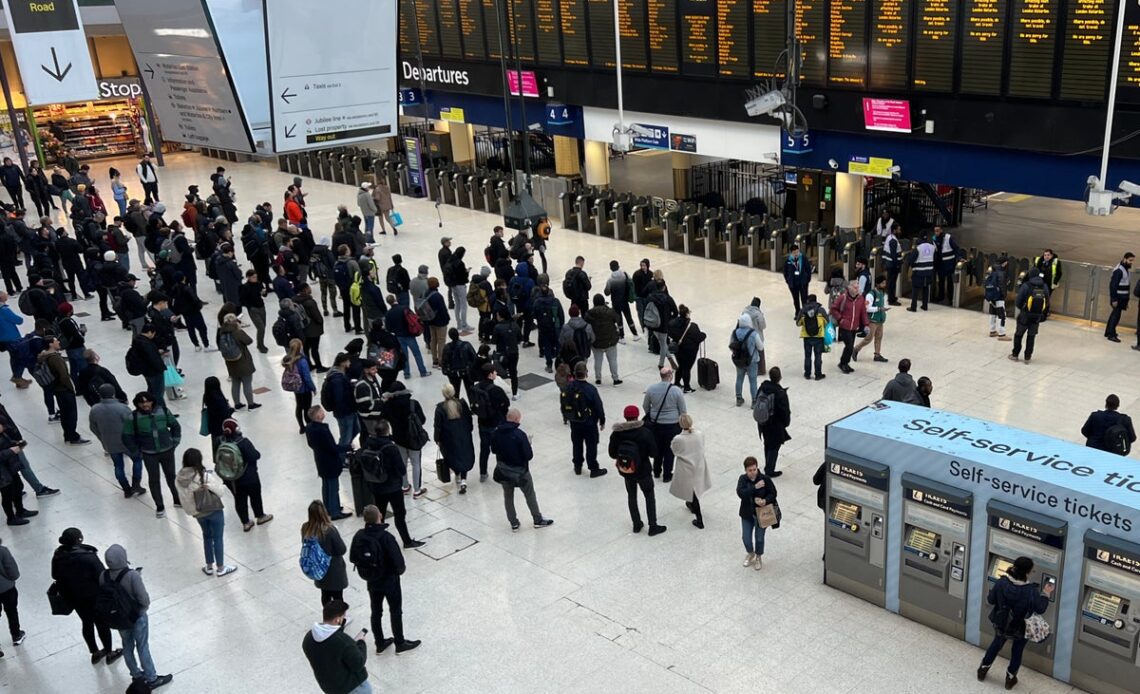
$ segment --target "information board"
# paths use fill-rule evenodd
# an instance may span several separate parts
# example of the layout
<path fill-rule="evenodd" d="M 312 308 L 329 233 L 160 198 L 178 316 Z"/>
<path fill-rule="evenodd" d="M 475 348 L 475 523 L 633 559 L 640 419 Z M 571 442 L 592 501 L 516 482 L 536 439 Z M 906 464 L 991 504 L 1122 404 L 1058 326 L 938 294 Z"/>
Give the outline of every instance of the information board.
<path fill-rule="evenodd" d="M 866 24 L 867 0 L 831 0 L 829 21 L 828 80 L 832 85 L 863 86 L 866 80 L 866 45 Z"/>
<path fill-rule="evenodd" d="M 439 33 L 441 44 L 441 53 L 443 57 L 452 58 L 463 58 L 461 38 L 460 20 L 455 0 L 438 0 Z"/>
<path fill-rule="evenodd" d="M 536 49 L 534 33 L 534 7 L 530 0 L 511 0 L 510 5 L 504 8 L 508 11 L 508 25 L 510 29 L 508 36 L 510 43 L 508 54 L 525 62 L 536 62 Z"/>
<path fill-rule="evenodd" d="M 647 0 L 648 39 L 650 63 L 652 71 L 669 74 L 679 73 L 677 27 L 677 9 L 676 0 Z"/>
<path fill-rule="evenodd" d="M 623 69 L 643 71 L 648 69 L 648 59 L 646 35 L 646 0 L 620 0 L 618 4 L 619 16 L 618 14 Z"/>
<path fill-rule="evenodd" d="M 413 15 L 418 18 L 417 25 L 419 33 L 419 39 L 422 45 L 423 55 L 435 57 L 440 55 L 439 33 L 437 29 L 438 23 L 438 7 L 440 2 L 444 2 L 447 0 L 433 0 L 429 2 L 417 2 L 413 3 L 409 0 L 405 0 L 410 5 Z M 411 40 L 415 40 L 414 34 Z"/>
<path fill-rule="evenodd" d="M 561 61 L 559 34 L 559 22 L 557 10 L 557 0 L 535 0 L 535 27 L 537 39 L 537 59 L 540 64 L 549 65 L 558 65 Z"/>
<path fill-rule="evenodd" d="M 485 35 L 483 11 L 481 0 L 458 0 L 460 26 L 463 44 L 464 56 L 467 59 L 482 60 L 486 58 Z M 403 37 L 401 37 L 401 45 L 403 45 Z"/>
<path fill-rule="evenodd" d="M 1113 3 L 1108 0 L 1069 0 L 1064 31 L 1063 57 L 1060 92 L 1061 99 L 1089 101 L 1102 101 L 1105 97 L 1104 75 L 1108 74 L 1112 55 L 1113 29 L 1115 17 Z"/>
<path fill-rule="evenodd" d="M 481 0 L 486 36 L 486 42 L 488 58 L 495 60 L 499 60 L 503 51 L 507 47 L 501 42 L 508 40 L 506 20 L 499 8 L 497 0 Z M 502 26 L 502 35 L 498 30 Z M 504 4 L 503 9 L 507 9 Z"/>
<path fill-rule="evenodd" d="M 590 33 L 590 52 L 592 65 L 597 68 L 616 68 L 616 57 L 614 42 L 614 29 L 612 0 L 588 0 L 588 9 Z"/>
<path fill-rule="evenodd" d="M 1130 2 L 1125 8 L 1124 28 L 1117 86 L 1119 90 L 1117 96 L 1118 100 L 1128 103 L 1140 103 L 1140 6 Z"/>
<path fill-rule="evenodd" d="M 826 32 L 825 25 L 824 0 L 798 0 L 795 4 L 795 31 L 801 45 L 802 57 L 801 80 L 809 84 L 822 84 L 826 75 L 828 47 L 825 41 Z"/>
<path fill-rule="evenodd" d="M 737 77 L 746 78 L 750 76 L 748 18 L 749 0 L 717 0 L 717 39 L 718 75 L 725 77 Z"/>
<path fill-rule="evenodd" d="M 786 17 L 786 0 L 752 0 L 753 42 L 753 75 L 760 78 L 783 77 L 785 61 L 780 57 L 786 46 L 785 38 L 787 18 Z"/>
<path fill-rule="evenodd" d="M 958 0 L 926 0 L 921 4 L 917 16 L 912 84 L 915 89 L 924 91 L 953 92 L 954 59 L 957 36 Z"/>
<path fill-rule="evenodd" d="M 909 33 L 911 0 L 874 0 L 871 22 L 870 67 L 870 87 L 874 89 L 903 90 L 907 87 L 908 58 L 910 50 Z"/>
<path fill-rule="evenodd" d="M 97 99 L 99 92 L 86 37 L 76 0 L 55 0 L 48 2 L 33 0 L 4 0 L 3 5 L 26 99 L 30 106 Z"/>
<path fill-rule="evenodd" d="M 586 0 L 560 0 L 560 21 L 563 49 L 563 61 L 565 65 L 574 66 L 589 66 L 589 52 L 587 32 Z"/>
<path fill-rule="evenodd" d="M 710 0 L 680 0 L 682 41 L 682 69 L 686 74 L 710 77 L 716 75 L 715 3 Z"/>
<path fill-rule="evenodd" d="M 1004 39 L 1006 28 L 1006 0 L 965 0 L 962 43 L 960 93 L 997 96 L 1001 94 Z"/>
<path fill-rule="evenodd" d="M 1011 39 L 1009 84 L 1009 96 L 1048 98 L 1052 95 L 1052 84 L 1057 33 L 1058 0 L 1014 0 Z"/>

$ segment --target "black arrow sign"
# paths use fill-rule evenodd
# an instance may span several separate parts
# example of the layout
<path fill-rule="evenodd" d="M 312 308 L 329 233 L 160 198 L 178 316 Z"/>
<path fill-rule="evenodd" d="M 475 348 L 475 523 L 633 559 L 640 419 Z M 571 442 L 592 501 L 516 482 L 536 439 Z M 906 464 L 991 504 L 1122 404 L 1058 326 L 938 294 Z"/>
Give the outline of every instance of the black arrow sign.
<path fill-rule="evenodd" d="M 146 66 L 144 70 L 144 71 L 149 77 L 153 78 L 155 74 L 154 70 L 151 66 L 147 65 Z"/>
<path fill-rule="evenodd" d="M 291 138 L 295 137 L 294 132 L 295 132 L 296 124 L 290 126 L 285 129 L 285 138 Z"/>
<path fill-rule="evenodd" d="M 289 88 L 285 88 L 280 96 L 285 103 L 290 104 L 290 98 L 298 96 L 294 93 L 290 93 Z"/>
<path fill-rule="evenodd" d="M 51 47 L 51 53 L 53 58 L 54 70 L 50 69 L 45 65 L 41 65 L 41 67 L 47 74 L 55 79 L 59 82 L 63 81 L 72 67 L 72 63 L 69 62 L 66 67 L 61 70 L 57 54 L 55 47 Z"/>

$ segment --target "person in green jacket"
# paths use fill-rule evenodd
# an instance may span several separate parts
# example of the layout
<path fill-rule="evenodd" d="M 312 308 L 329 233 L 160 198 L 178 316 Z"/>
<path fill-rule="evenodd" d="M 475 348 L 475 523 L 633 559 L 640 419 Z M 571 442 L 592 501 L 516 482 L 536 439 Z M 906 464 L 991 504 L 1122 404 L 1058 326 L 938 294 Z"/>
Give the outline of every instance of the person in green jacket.
<path fill-rule="evenodd" d="M 371 694 L 373 690 L 369 682 L 366 667 L 366 641 L 367 629 L 363 629 L 354 637 L 350 638 L 343 630 L 347 622 L 346 613 L 349 606 L 341 600 L 332 600 L 324 605 L 322 622 L 314 624 L 303 640 L 302 648 L 308 660 L 321 691 L 327 694 Z"/>
<path fill-rule="evenodd" d="M 156 404 L 153 396 L 147 390 L 134 395 L 133 402 L 136 409 L 123 425 L 122 442 L 132 458 L 142 457 L 147 471 L 151 494 L 156 507 L 156 518 L 164 518 L 165 510 L 161 487 L 160 468 L 170 490 L 175 508 L 181 506 L 175 480 L 175 452 L 181 438 L 181 428 L 176 415 Z"/>
<path fill-rule="evenodd" d="M 886 275 L 881 274 L 876 277 L 875 285 L 866 294 L 867 311 L 869 318 L 867 333 L 855 348 L 853 354 L 853 359 L 857 361 L 860 350 L 874 341 L 874 362 L 888 362 L 886 358 L 881 355 L 881 345 L 888 306 L 886 296 L 887 280 Z"/>

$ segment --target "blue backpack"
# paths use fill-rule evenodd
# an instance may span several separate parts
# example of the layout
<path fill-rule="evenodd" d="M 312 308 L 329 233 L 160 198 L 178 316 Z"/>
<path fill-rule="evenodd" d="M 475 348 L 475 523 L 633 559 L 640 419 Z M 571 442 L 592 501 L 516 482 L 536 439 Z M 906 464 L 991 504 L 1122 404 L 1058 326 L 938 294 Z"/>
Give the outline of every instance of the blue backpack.
<path fill-rule="evenodd" d="M 323 579 L 326 575 L 330 566 L 331 558 L 321 545 L 318 539 L 314 537 L 308 537 L 303 539 L 299 560 L 300 567 L 305 576 L 315 581 Z"/>
<path fill-rule="evenodd" d="M 347 287 L 351 282 L 349 263 L 345 260 L 338 260 L 333 267 L 333 278 L 338 287 Z"/>

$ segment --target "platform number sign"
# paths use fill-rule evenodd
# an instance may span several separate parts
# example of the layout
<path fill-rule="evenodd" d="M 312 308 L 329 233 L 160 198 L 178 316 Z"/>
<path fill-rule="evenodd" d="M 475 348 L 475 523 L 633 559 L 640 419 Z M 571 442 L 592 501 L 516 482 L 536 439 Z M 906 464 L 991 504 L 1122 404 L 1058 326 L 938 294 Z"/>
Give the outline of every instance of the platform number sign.
<path fill-rule="evenodd" d="M 547 124 L 553 126 L 571 125 L 574 121 L 569 108 L 569 107 L 563 104 L 549 104 L 547 107 Z"/>
<path fill-rule="evenodd" d="M 805 130 L 797 133 L 784 132 L 783 152 L 789 154 L 803 154 L 813 151 L 813 137 L 811 133 Z"/>

